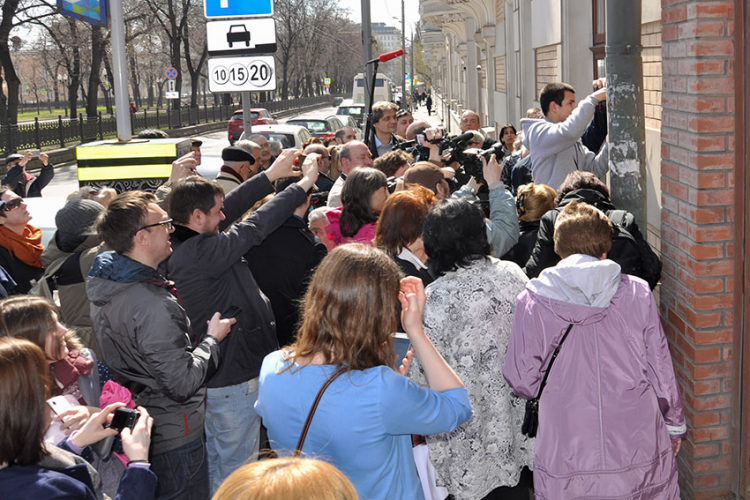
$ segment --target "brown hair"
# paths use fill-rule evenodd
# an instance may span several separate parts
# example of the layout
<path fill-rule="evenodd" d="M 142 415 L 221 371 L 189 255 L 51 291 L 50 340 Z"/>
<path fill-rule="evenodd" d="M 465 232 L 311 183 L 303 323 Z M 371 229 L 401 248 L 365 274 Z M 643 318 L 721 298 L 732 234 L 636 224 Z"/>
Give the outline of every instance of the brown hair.
<path fill-rule="evenodd" d="M 516 199 L 516 204 L 517 214 L 520 221 L 537 221 L 548 211 L 556 207 L 556 191 L 548 185 L 529 183 L 518 188 Z"/>
<path fill-rule="evenodd" d="M 212 500 L 267 500 L 304 498 L 308 500 L 357 500 L 357 493 L 350 480 L 334 466 L 325 462 L 310 458 L 275 458 L 277 459 L 262 460 L 245 465 L 231 474 L 220 487 Z"/>
<path fill-rule="evenodd" d="M 43 351 L 29 340 L 5 337 L 0 339 L 0 463 L 11 465 L 31 465 L 39 463 L 47 453 L 44 447 L 44 437 L 48 421 L 48 409 L 46 403 L 51 385 L 50 373 Z"/>
<path fill-rule="evenodd" d="M 7 185 L 0 185 L 0 198 L 2 197 L 2 193 L 3 194 L 7 191 L 11 191 Z M 4 218 L 6 217 L 5 212 L 5 210 L 0 210 L 0 217 Z"/>
<path fill-rule="evenodd" d="M 385 114 L 389 111 L 397 112 L 398 108 L 396 104 L 389 102 L 385 101 L 381 101 L 374 104 L 371 111 L 372 121 L 373 124 L 379 122 Z"/>
<path fill-rule="evenodd" d="M 293 362 L 302 357 L 322 356 L 325 364 L 346 365 L 353 370 L 362 370 L 380 365 L 391 366 L 395 356 L 390 341 L 390 335 L 397 330 L 396 307 L 402 273 L 393 260 L 381 250 L 361 244 L 347 244 L 335 248 L 321 263 L 313 276 L 302 302 L 303 317 L 296 341 L 284 355 L 285 360 Z"/>
<path fill-rule="evenodd" d="M 112 249 L 119 254 L 125 254 L 132 250 L 134 245 L 133 240 L 134 236 L 143 225 L 148 213 L 148 205 L 157 201 L 153 194 L 140 191 L 129 191 L 121 194 L 112 200 L 106 210 L 100 215 L 96 226 L 99 237 Z"/>
<path fill-rule="evenodd" d="M 224 199 L 224 192 L 220 185 L 214 181 L 206 179 L 197 175 L 193 175 L 182 179 L 175 183 L 169 198 L 169 215 L 176 223 L 187 224 L 194 210 L 198 209 L 205 214 L 208 214 L 214 206 L 216 195 Z"/>
<path fill-rule="evenodd" d="M 394 176 L 397 171 L 405 165 L 413 162 L 414 158 L 411 154 L 399 149 L 389 152 L 375 159 L 373 163 L 373 167 L 383 172 L 388 177 Z"/>
<path fill-rule="evenodd" d="M 563 182 L 557 190 L 557 195 L 556 204 L 559 204 L 562 199 L 570 192 L 580 189 L 590 189 L 598 192 L 605 196 L 609 201 L 610 193 L 608 188 L 594 173 L 579 170 L 575 170 L 567 175 Z"/>
<path fill-rule="evenodd" d="M 390 196 L 386 201 L 377 224 L 375 244 L 393 257 L 397 256 L 404 248 L 421 237 L 425 220 L 429 211 L 437 201 L 433 192 L 425 187 L 413 184 L 407 191 L 399 191 Z"/>
<path fill-rule="evenodd" d="M 583 202 L 573 201 L 565 206 L 556 219 L 554 229 L 554 251 L 563 258 L 575 254 L 583 254 L 598 258 L 610 251 L 612 244 L 613 229 L 610 221 L 604 213 L 593 206 Z"/>
<path fill-rule="evenodd" d="M 22 338 L 33 343 L 46 353 L 47 340 L 50 335 L 56 332 L 57 326 L 52 315 L 58 312 L 53 303 L 46 298 L 24 295 L 18 295 L 6 299 L 0 302 L 0 335 L 9 337 Z"/>
<path fill-rule="evenodd" d="M 331 159 L 328 176 L 332 180 L 337 180 L 341 173 L 340 154 L 341 146 L 337 145 L 333 145 L 328 147 L 328 149 Z"/>

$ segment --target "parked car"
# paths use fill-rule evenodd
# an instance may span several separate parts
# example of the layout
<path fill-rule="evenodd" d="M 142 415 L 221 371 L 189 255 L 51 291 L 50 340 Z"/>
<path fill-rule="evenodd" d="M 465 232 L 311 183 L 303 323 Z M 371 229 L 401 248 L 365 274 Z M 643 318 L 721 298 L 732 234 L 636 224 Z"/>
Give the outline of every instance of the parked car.
<path fill-rule="evenodd" d="M 228 140 L 232 146 L 240 137 L 244 129 L 244 114 L 242 109 L 238 109 L 232 115 L 228 123 Z M 266 108 L 250 108 L 252 126 L 276 124 L 278 123 L 274 116 L 270 114 Z"/>
<path fill-rule="evenodd" d="M 356 122 L 358 127 L 361 128 L 363 124 L 364 115 L 365 109 L 365 105 L 360 103 L 355 103 L 350 99 L 346 99 L 348 100 L 344 100 L 338 108 L 336 114 L 338 116 L 350 116 L 354 118 Z"/>
<path fill-rule="evenodd" d="M 311 116 L 307 115 L 305 116 L 294 117 L 285 122 L 289 125 L 294 125 L 306 127 L 311 135 L 322 140 L 334 138 L 336 131 L 344 126 L 341 120 L 336 115 L 320 116 Z"/>
<path fill-rule="evenodd" d="M 282 145 L 282 149 L 287 149 L 291 148 L 298 149 L 303 149 L 303 143 L 312 136 L 306 127 L 301 126 L 291 125 L 288 123 L 284 125 L 280 124 L 258 126 L 253 128 L 251 134 L 243 133 L 239 140 L 247 139 L 251 135 L 259 134 L 264 136 L 269 141 L 279 141 Z"/>
<path fill-rule="evenodd" d="M 362 141 L 363 133 L 356 120 L 353 116 L 338 115 L 338 118 L 343 122 L 345 126 L 351 127 L 354 131 L 356 140 Z"/>

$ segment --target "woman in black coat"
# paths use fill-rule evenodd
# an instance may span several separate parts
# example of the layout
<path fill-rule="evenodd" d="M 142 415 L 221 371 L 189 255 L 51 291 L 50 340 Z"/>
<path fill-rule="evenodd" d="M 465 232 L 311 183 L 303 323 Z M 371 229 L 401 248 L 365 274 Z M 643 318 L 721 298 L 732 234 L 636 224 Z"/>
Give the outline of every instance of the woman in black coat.
<path fill-rule="evenodd" d="M 555 221 L 559 211 L 572 201 L 584 202 L 597 208 L 606 214 L 614 227 L 612 247 L 607 257 L 620 265 L 623 273 L 636 276 L 646 280 L 653 291 L 660 278 L 662 263 L 643 237 L 631 213 L 616 208 L 611 201 L 608 187 L 592 173 L 577 170 L 570 173 L 558 190 L 557 199 L 557 208 L 548 212 L 541 218 L 536 243 L 531 255 L 525 265 L 524 270 L 529 278 L 535 278 L 546 268 L 555 266 L 561 259 L 555 252 L 553 238 Z"/>
<path fill-rule="evenodd" d="M 519 221 L 520 234 L 518 243 L 505 254 L 502 259 L 514 262 L 523 268 L 531 255 L 537 240 L 541 217 L 547 212 L 555 208 L 556 204 L 555 200 L 556 194 L 555 190 L 548 185 L 530 183 L 519 187 L 516 199 L 516 208 Z"/>

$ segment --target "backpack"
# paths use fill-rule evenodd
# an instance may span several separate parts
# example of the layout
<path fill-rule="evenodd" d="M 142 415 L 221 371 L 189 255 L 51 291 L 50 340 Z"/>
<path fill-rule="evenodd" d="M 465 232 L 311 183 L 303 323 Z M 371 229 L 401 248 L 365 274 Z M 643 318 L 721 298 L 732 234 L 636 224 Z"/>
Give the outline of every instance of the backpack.
<path fill-rule="evenodd" d="M 53 301 L 53 290 L 56 289 L 56 285 L 50 286 L 49 280 L 55 280 L 55 275 L 70 255 L 66 255 L 59 258 L 46 268 L 42 277 L 35 281 L 32 281 L 32 286 L 28 293 L 29 295 L 43 297 Z"/>
<path fill-rule="evenodd" d="M 633 215 L 624 210 L 611 210 L 606 214 L 612 223 L 614 232 L 613 237 L 612 247 L 607 257 L 620 265 L 623 273 L 639 277 L 647 281 L 652 290 L 656 287 L 661 276 L 662 263 L 651 247 L 643 238 L 635 223 Z"/>

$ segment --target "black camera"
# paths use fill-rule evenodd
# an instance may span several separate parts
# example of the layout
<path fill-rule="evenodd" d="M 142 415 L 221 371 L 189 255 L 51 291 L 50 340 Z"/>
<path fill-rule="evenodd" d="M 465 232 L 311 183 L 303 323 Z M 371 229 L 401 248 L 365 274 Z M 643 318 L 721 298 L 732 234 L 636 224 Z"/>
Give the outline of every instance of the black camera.
<path fill-rule="evenodd" d="M 109 427 L 121 431 L 126 428 L 133 430 L 141 414 L 136 410 L 122 407 L 116 409 Z"/>

